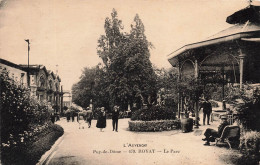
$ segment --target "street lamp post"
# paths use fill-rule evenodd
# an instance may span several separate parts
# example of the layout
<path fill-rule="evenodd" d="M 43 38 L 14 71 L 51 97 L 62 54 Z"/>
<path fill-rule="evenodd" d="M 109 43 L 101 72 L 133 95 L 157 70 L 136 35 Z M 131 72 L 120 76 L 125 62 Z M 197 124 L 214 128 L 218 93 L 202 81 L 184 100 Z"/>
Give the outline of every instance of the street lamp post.
<path fill-rule="evenodd" d="M 27 75 L 27 79 L 28 89 L 30 86 L 30 82 L 29 69 L 29 58 L 30 44 L 29 39 L 24 40 L 28 43 L 28 62 Z"/>

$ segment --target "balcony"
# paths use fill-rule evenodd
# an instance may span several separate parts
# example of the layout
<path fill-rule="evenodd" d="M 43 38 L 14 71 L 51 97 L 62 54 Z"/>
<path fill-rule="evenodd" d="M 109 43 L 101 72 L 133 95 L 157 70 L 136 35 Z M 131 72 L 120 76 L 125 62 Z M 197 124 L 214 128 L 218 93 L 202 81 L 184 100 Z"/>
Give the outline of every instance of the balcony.
<path fill-rule="evenodd" d="M 47 89 L 44 87 L 37 87 L 37 91 L 45 91 Z"/>
<path fill-rule="evenodd" d="M 48 89 L 47 92 L 48 94 L 52 94 L 54 91 L 52 89 Z"/>

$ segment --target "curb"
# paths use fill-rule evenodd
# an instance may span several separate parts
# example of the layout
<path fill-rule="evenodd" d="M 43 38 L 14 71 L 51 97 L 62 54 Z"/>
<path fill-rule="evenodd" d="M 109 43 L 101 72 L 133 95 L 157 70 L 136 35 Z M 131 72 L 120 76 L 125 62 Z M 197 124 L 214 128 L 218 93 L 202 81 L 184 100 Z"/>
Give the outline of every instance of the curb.
<path fill-rule="evenodd" d="M 46 151 L 42 156 L 41 158 L 36 165 L 42 165 L 46 164 L 47 161 L 57 148 L 59 144 L 63 141 L 65 134 L 65 132 L 61 137 L 60 136 L 58 140 L 56 140 L 56 141 L 53 146 L 52 146 L 50 150 Z"/>

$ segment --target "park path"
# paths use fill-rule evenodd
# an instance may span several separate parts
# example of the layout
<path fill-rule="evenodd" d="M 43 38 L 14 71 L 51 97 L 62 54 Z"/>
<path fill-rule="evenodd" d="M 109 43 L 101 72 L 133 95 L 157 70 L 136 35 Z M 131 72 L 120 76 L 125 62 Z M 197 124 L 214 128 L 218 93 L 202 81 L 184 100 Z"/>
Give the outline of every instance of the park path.
<path fill-rule="evenodd" d="M 112 120 L 107 120 L 107 126 L 104 132 L 100 132 L 95 126 L 97 120 L 93 120 L 92 127 L 87 129 L 87 124 L 85 124 L 85 129 L 78 129 L 78 122 L 68 122 L 64 119 L 62 119 L 56 123 L 63 127 L 65 132 L 62 140 L 60 144 L 56 146 L 52 153 L 49 157 L 46 164 L 51 165 L 108 165 L 112 164 L 141 165 L 147 164 L 164 165 L 171 164 L 178 165 L 185 164 L 189 165 L 198 164 L 205 165 L 209 164 L 214 165 L 228 164 L 222 161 L 223 156 L 226 156 L 231 154 L 235 151 L 229 150 L 225 147 L 208 146 L 204 146 L 202 139 L 203 137 L 202 132 L 209 126 L 202 126 L 198 129 L 189 133 L 183 133 L 179 130 L 159 132 L 134 132 L 128 131 L 128 119 L 119 119 L 119 132 L 112 132 Z M 215 122 L 210 125 L 210 127 L 215 128 L 219 124 Z M 130 144 L 143 144 L 143 146 L 126 146 Z"/>

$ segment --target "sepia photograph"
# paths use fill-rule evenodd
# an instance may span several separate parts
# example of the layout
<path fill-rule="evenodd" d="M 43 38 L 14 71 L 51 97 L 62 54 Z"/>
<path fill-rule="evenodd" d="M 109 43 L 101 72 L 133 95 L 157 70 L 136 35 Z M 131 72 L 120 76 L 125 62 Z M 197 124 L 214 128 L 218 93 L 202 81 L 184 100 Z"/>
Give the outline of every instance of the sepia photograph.
<path fill-rule="evenodd" d="M 210 165 L 260 165 L 260 159 L 260 0 L 0 0 L 0 155 L 0 164 L 5 165 Z"/>

